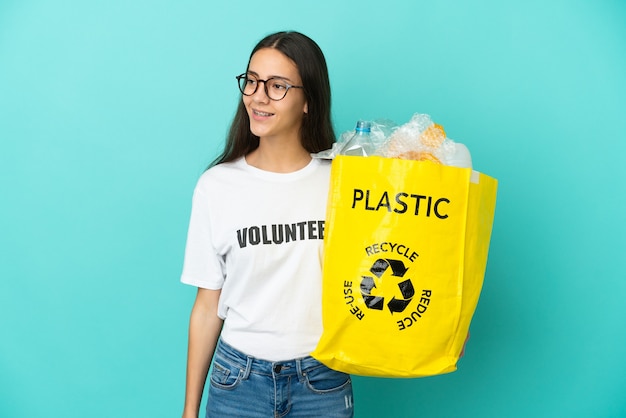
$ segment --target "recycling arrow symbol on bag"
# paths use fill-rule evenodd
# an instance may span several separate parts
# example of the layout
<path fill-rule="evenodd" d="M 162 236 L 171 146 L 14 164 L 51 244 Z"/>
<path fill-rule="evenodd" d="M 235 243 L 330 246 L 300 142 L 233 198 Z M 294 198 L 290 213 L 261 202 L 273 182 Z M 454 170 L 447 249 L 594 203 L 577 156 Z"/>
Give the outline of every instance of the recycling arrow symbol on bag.
<path fill-rule="evenodd" d="M 390 269 L 391 271 L 391 277 L 402 279 L 408 269 L 401 260 L 385 259 L 377 259 L 374 263 L 369 271 L 379 279 Z M 409 278 L 398 283 L 398 287 L 403 299 L 398 299 L 394 296 L 387 304 L 391 313 L 404 311 L 410 302 L 415 293 L 413 285 Z M 383 310 L 385 298 L 381 296 L 372 295 L 372 290 L 376 288 L 374 278 L 370 276 L 362 276 L 362 280 L 360 286 L 362 295 L 366 305 L 370 309 Z"/>

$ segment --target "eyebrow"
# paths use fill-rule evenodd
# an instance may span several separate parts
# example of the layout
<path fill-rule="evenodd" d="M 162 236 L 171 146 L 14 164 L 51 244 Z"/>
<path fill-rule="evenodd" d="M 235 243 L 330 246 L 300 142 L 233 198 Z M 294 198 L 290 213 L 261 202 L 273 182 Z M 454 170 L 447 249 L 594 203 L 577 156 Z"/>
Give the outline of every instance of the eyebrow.
<path fill-rule="evenodd" d="M 276 78 L 291 82 L 292 82 L 288 77 L 277 75 L 272 75 L 267 78 L 268 80 L 274 78 Z M 260 78 L 258 73 L 249 70 L 248 69 L 247 74 L 253 75 L 258 78 Z"/>

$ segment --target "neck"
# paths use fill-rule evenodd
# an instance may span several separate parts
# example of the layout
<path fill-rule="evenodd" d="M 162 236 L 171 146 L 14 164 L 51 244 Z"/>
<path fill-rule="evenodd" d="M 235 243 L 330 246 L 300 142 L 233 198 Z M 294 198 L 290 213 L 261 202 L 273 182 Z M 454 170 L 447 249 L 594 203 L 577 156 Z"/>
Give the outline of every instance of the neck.
<path fill-rule="evenodd" d="M 308 165 L 311 159 L 310 153 L 305 150 L 299 142 L 292 141 L 289 143 L 280 143 L 273 141 L 268 141 L 261 139 L 258 148 L 246 155 L 246 162 L 250 165 L 266 171 L 281 173 L 287 173 L 296 171 L 301 169 Z"/>

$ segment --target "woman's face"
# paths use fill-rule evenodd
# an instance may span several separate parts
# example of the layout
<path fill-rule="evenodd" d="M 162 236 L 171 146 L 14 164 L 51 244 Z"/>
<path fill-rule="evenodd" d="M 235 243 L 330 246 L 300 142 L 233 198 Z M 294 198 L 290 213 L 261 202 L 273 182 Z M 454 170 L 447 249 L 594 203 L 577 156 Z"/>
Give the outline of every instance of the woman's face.
<path fill-rule="evenodd" d="M 300 129 L 304 115 L 308 110 L 303 88 L 290 88 L 284 98 L 278 101 L 269 99 L 265 91 L 264 82 L 259 82 L 255 93 L 250 96 L 243 96 L 243 102 L 249 115 L 251 132 L 263 140 L 288 141 L 300 141 Z M 302 86 L 302 81 L 295 63 L 278 50 L 271 48 L 263 48 L 253 54 L 248 67 L 248 74 L 260 80 L 265 80 L 275 77 L 291 85 Z"/>

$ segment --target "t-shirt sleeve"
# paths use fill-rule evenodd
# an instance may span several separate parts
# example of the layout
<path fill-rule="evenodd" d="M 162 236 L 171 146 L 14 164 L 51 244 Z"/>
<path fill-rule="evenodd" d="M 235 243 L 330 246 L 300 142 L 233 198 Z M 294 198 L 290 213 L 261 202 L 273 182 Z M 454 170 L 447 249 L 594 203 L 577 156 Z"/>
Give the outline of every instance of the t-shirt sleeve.
<path fill-rule="evenodd" d="M 191 214 L 187 238 L 181 281 L 186 284 L 208 289 L 221 289 L 224 281 L 224 259 L 216 251 L 212 238 L 209 194 L 202 180 L 197 185 L 193 194 Z"/>

